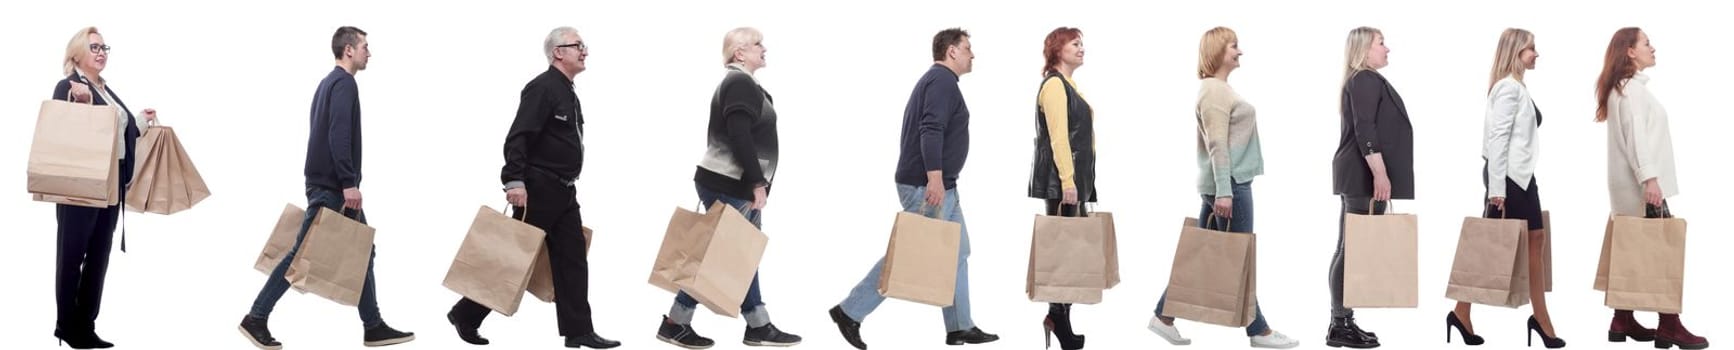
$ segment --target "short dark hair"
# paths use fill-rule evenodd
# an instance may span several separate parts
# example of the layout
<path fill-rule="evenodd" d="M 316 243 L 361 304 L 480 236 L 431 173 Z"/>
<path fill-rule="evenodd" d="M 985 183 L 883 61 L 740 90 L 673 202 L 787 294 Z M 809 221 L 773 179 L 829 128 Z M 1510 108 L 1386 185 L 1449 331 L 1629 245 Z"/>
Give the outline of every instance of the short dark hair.
<path fill-rule="evenodd" d="M 337 29 L 333 35 L 331 43 L 332 47 L 332 51 L 335 59 L 342 59 L 346 47 L 354 46 L 360 43 L 362 36 L 368 35 L 364 30 L 351 26 L 344 26 Z"/>
<path fill-rule="evenodd" d="M 932 52 L 934 61 L 941 61 L 945 59 L 947 50 L 950 47 L 960 44 L 965 38 L 969 37 L 969 33 L 960 28 L 949 28 L 939 32 L 934 36 L 932 44 Z"/>

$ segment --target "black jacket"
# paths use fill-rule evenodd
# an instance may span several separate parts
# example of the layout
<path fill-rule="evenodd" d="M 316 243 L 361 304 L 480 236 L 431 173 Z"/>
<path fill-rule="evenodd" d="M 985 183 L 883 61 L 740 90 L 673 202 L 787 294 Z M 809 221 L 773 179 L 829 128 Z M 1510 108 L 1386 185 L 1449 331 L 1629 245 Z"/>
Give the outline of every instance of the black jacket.
<path fill-rule="evenodd" d="M 1355 74 L 1344 86 L 1341 99 L 1341 137 L 1333 162 L 1334 194 L 1360 198 L 1371 197 L 1374 180 L 1365 158 L 1368 154 L 1381 153 L 1392 188 L 1391 199 L 1415 199 L 1414 147 L 1413 132 L 1406 108 L 1400 96 L 1382 75 L 1374 71 L 1362 71 Z"/>
<path fill-rule="evenodd" d="M 1057 73 L 1051 73 L 1043 80 L 1058 79 L 1064 86 L 1067 102 L 1066 108 L 1068 144 L 1071 151 L 1073 178 L 1080 202 L 1093 202 L 1097 201 L 1095 187 L 1095 159 L 1093 121 L 1093 110 L 1088 103 L 1079 96 L 1073 86 Z M 1028 194 L 1031 198 L 1050 199 L 1063 199 L 1063 185 L 1060 180 L 1049 130 L 1057 125 L 1048 125 L 1045 113 L 1039 105 L 1036 108 L 1036 128 L 1035 149 Z"/>
<path fill-rule="evenodd" d="M 531 177 L 531 172 L 538 172 L 560 182 L 569 184 L 577 179 L 581 172 L 584 158 L 583 133 L 583 117 L 573 81 L 553 66 L 549 66 L 548 70 L 527 83 L 521 92 L 520 103 L 514 120 L 505 138 L 504 149 L 505 164 L 502 169 L 501 182 L 510 186 L 515 182 L 521 182 Z"/>
<path fill-rule="evenodd" d="M 75 72 L 57 83 L 52 96 L 54 100 L 71 101 L 70 94 L 71 83 L 75 81 L 87 85 L 91 90 L 91 103 L 98 106 L 108 105 L 112 103 L 104 99 L 102 93 L 106 93 L 116 100 L 111 102 L 127 115 L 127 121 L 124 133 L 124 151 L 126 155 L 120 163 L 119 176 L 120 189 L 123 194 L 129 187 L 134 174 L 134 168 L 136 164 L 136 141 L 141 136 L 141 132 L 136 126 L 136 119 L 117 94 L 115 94 L 111 87 L 105 86 L 103 92 L 96 91 L 96 86 L 86 78 Z"/>
<path fill-rule="evenodd" d="M 353 75 L 341 67 L 335 67 L 321 82 L 314 97 L 310 114 L 310 127 L 304 171 L 307 185 L 334 190 L 358 187 L 362 179 L 362 143 L 361 114 L 356 81 Z"/>

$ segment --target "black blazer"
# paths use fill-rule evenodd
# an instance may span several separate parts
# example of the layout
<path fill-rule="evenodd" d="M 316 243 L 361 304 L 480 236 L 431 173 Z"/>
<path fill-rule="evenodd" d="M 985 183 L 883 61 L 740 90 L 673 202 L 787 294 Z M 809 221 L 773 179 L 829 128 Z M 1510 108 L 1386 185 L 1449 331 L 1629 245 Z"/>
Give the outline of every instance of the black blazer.
<path fill-rule="evenodd" d="M 1360 198 L 1372 197 L 1373 177 L 1364 156 L 1380 152 L 1385 163 L 1387 175 L 1391 183 L 1392 199 L 1414 200 L 1415 186 L 1413 131 L 1406 108 L 1399 94 L 1382 75 L 1375 71 L 1362 71 L 1356 73 L 1343 87 L 1341 102 L 1341 134 L 1338 148 L 1333 159 L 1333 178 L 1335 194 Z"/>
<path fill-rule="evenodd" d="M 120 189 L 123 194 L 130 186 L 137 154 L 135 150 L 137 139 L 141 136 L 141 132 L 136 126 L 136 120 L 131 112 L 114 92 L 111 87 L 105 86 L 103 92 L 98 92 L 95 85 L 86 78 L 75 72 L 73 74 L 59 81 L 54 90 L 52 98 L 56 100 L 71 101 L 70 90 L 72 82 L 77 82 L 85 84 L 91 89 L 91 103 L 99 106 L 112 104 L 102 97 L 105 92 L 116 100 L 111 102 L 127 115 L 127 122 L 124 132 L 124 151 L 126 156 L 120 163 L 119 176 Z"/>

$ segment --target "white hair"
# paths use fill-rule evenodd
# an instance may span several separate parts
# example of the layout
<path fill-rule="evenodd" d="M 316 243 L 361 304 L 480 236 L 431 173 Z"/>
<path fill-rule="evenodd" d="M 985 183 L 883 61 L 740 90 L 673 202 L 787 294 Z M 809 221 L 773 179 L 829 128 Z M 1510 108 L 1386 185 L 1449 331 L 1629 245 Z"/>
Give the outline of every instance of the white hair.
<path fill-rule="evenodd" d="M 555 61 L 554 51 L 557 47 L 565 44 L 566 36 L 577 36 L 578 32 L 575 28 L 568 26 L 563 26 L 551 30 L 544 40 L 543 52 L 550 64 Z"/>

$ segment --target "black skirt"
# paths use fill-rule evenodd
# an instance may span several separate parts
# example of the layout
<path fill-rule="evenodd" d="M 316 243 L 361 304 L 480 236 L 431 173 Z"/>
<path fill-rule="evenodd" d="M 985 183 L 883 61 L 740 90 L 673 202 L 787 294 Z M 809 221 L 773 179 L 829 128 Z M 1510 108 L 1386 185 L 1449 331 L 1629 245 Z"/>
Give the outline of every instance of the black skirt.
<path fill-rule="evenodd" d="M 1526 219 L 1529 230 L 1540 230 L 1545 228 L 1542 219 L 1542 209 L 1539 199 L 1539 189 L 1536 178 L 1532 176 L 1526 190 L 1521 187 L 1514 181 L 1508 177 L 1504 179 L 1505 192 L 1504 209 L 1503 213 L 1489 202 L 1485 211 L 1485 218 Z"/>

